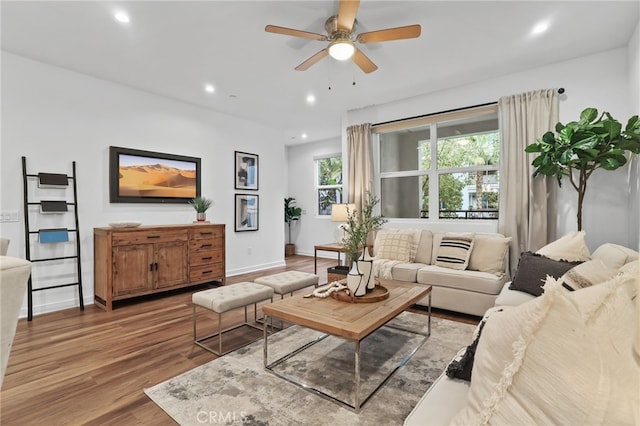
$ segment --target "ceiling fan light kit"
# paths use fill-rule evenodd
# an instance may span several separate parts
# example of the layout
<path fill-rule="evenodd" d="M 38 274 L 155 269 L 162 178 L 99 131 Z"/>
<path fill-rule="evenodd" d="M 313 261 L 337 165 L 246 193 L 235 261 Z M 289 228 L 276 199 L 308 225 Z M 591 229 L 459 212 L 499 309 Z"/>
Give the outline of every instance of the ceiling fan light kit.
<path fill-rule="evenodd" d="M 355 47 L 352 41 L 348 39 L 339 39 L 331 42 L 328 47 L 329 55 L 333 58 L 337 60 L 343 61 L 351 58 L 355 51 Z"/>
<path fill-rule="evenodd" d="M 386 29 L 363 33 L 355 36 L 356 26 L 356 15 L 359 5 L 359 0 L 341 0 L 340 2 L 338 14 L 327 19 L 325 23 L 326 35 L 283 27 L 271 25 L 265 27 L 266 32 L 310 39 L 324 42 L 329 41 L 328 46 L 315 54 L 297 66 L 294 70 L 304 71 L 327 56 L 342 61 L 350 59 L 365 73 L 373 72 L 378 68 L 355 44 L 355 42 L 362 44 L 414 38 L 420 37 L 421 31 L 421 25 L 413 25 Z"/>

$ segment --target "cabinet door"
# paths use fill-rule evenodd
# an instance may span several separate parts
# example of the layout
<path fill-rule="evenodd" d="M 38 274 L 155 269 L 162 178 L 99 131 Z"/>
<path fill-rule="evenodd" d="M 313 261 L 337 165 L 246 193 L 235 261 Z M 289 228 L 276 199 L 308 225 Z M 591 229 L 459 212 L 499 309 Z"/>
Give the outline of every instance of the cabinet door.
<path fill-rule="evenodd" d="M 173 241 L 175 242 L 160 243 L 156 244 L 157 265 L 156 272 L 156 284 L 155 288 L 169 287 L 186 283 L 188 280 L 188 273 L 187 269 L 188 261 L 188 241 Z"/>
<path fill-rule="evenodd" d="M 113 247 L 113 289 L 114 297 L 131 294 L 149 292 L 153 287 L 154 244 L 138 244 L 135 245 Z"/>

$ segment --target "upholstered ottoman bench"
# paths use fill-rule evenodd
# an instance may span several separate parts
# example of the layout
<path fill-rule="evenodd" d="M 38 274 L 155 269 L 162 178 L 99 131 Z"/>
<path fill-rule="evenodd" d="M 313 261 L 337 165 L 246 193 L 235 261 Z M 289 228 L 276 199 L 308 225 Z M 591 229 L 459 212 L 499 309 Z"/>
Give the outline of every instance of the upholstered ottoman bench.
<path fill-rule="evenodd" d="M 294 291 L 311 286 L 317 287 L 319 280 L 319 276 L 314 274 L 297 271 L 287 271 L 285 272 L 279 273 L 258 278 L 253 281 L 256 283 L 261 284 L 272 288 L 275 294 L 279 294 L 283 300 L 285 294 L 288 293 L 293 294 Z"/>
<path fill-rule="evenodd" d="M 248 326 L 261 330 L 261 328 L 248 322 L 247 313 L 247 306 L 253 304 L 254 306 L 254 319 L 257 318 L 257 303 L 263 301 L 268 300 L 273 301 L 273 295 L 274 291 L 271 287 L 249 282 L 241 282 L 235 284 L 197 292 L 192 295 L 193 315 L 193 336 L 195 344 L 219 356 L 223 355 L 234 349 L 223 352 L 222 347 L 222 335 L 227 332 L 243 326 Z M 218 313 L 218 332 L 199 338 L 197 336 L 196 321 L 196 306 Z M 230 311 L 240 307 L 244 307 L 244 322 L 235 326 L 222 330 L 222 313 Z M 206 346 L 203 341 L 218 336 L 218 350 Z"/>

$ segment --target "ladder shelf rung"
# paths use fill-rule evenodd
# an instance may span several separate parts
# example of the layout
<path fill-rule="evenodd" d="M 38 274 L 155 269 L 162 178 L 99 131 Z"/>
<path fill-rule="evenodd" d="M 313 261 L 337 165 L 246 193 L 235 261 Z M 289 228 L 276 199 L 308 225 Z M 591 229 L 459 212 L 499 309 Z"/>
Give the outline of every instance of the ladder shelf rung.
<path fill-rule="evenodd" d="M 30 262 L 42 262 L 60 260 L 71 259 L 75 259 L 80 257 L 76 255 L 74 256 L 66 256 L 50 258 L 34 259 L 30 259 Z"/>
<path fill-rule="evenodd" d="M 44 287 L 36 288 L 32 288 L 31 291 L 33 292 L 51 289 L 67 287 L 80 285 L 79 284 L 78 282 L 73 282 L 75 283 L 62 284 Z"/>

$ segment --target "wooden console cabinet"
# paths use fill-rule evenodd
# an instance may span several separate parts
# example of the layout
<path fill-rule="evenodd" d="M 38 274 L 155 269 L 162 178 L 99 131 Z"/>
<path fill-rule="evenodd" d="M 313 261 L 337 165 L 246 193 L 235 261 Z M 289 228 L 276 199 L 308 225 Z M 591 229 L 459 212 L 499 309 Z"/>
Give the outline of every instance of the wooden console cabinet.
<path fill-rule="evenodd" d="M 108 311 L 113 310 L 113 302 L 143 295 L 214 281 L 218 281 L 225 285 L 225 224 L 194 224 L 192 225 L 173 225 L 145 226 L 134 228 L 94 228 L 94 299 L 96 305 Z"/>

